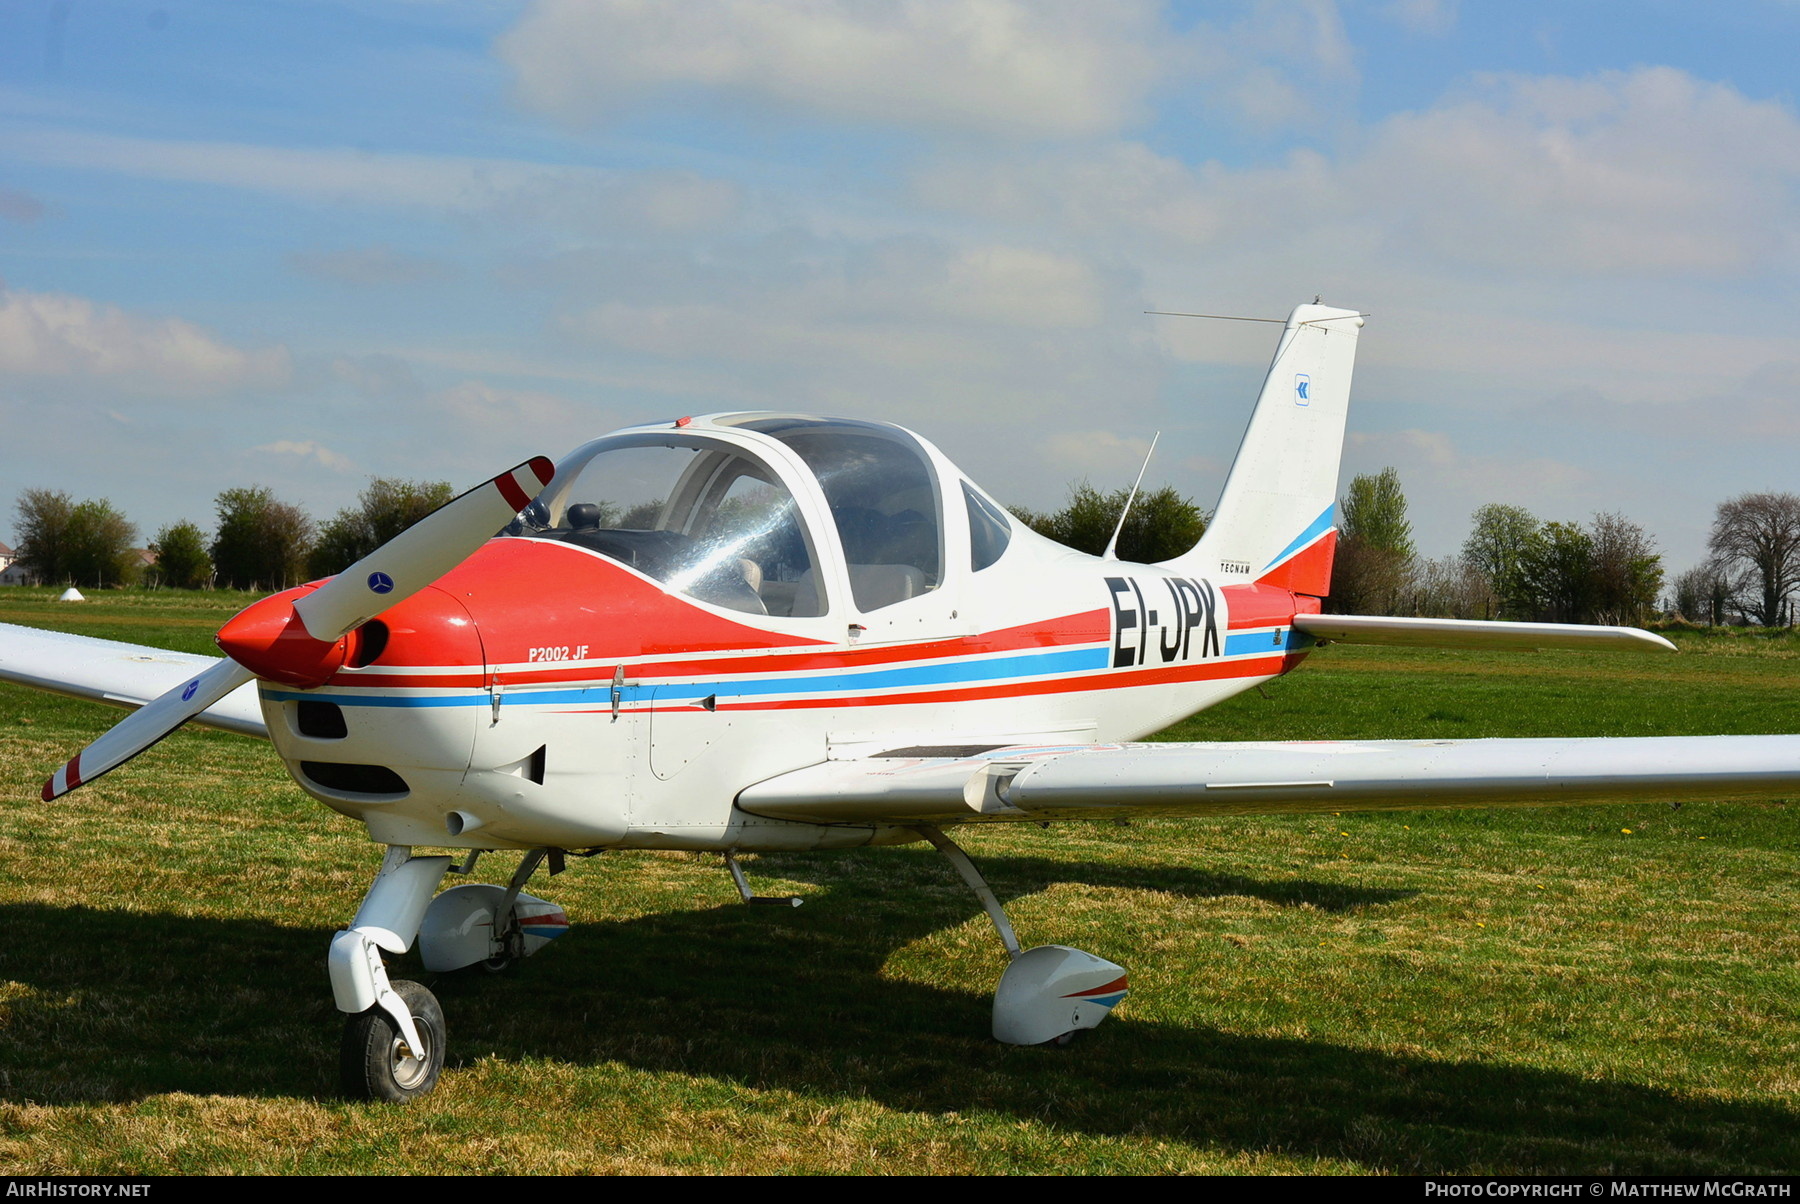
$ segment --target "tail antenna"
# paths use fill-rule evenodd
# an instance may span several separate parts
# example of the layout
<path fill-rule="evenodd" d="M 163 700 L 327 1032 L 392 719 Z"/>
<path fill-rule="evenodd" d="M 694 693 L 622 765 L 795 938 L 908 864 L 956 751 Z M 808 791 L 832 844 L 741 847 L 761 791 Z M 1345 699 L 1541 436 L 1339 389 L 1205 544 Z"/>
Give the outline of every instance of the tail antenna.
<path fill-rule="evenodd" d="M 1154 435 L 1139 472 L 1125 503 L 1117 524 L 1102 558 L 1108 560 L 1117 560 L 1116 547 L 1131 507 L 1143 478 L 1160 435 L 1159 430 Z"/>

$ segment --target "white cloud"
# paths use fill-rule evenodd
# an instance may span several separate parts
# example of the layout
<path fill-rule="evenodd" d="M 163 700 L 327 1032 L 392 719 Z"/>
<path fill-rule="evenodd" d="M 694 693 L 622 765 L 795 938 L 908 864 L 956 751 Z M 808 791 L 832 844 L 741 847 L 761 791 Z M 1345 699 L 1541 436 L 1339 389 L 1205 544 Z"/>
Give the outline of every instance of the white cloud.
<path fill-rule="evenodd" d="M 385 245 L 327 251 L 303 251 L 288 255 L 288 264 L 303 274 L 354 286 L 373 287 L 416 284 L 443 280 L 456 275 L 454 268 L 438 260 L 407 254 Z"/>
<path fill-rule="evenodd" d="M 1141 116 L 1146 91 L 1159 80 L 1165 62 L 1158 8 L 1147 0 L 1117 0 L 1101 5 L 1078 0 L 894 0 L 888 3 L 865 0 L 691 0 L 677 5 L 643 0 L 542 0 L 500 43 L 500 55 L 516 71 L 518 92 L 526 105 L 580 123 L 698 91 L 718 93 L 761 106 L 801 111 L 813 117 L 1028 137 L 1085 136 L 1109 132 Z"/>
<path fill-rule="evenodd" d="M 468 380 L 432 394 L 426 401 L 425 411 L 453 418 L 473 431 L 554 432 L 560 438 L 584 439 L 601 432 L 591 431 L 592 411 L 566 397 L 545 391 L 499 388 L 478 380 Z"/>
<path fill-rule="evenodd" d="M 1038 450 L 1044 461 L 1044 467 L 1058 479 L 1086 477 L 1097 483 L 1097 487 L 1111 488 L 1110 482 L 1129 482 L 1134 479 L 1150 447 L 1150 438 L 1123 436 L 1114 431 L 1098 429 L 1060 431 L 1050 434 L 1040 441 Z"/>
<path fill-rule="evenodd" d="M 326 468 L 338 472 L 350 472 L 354 467 L 354 463 L 346 457 L 316 442 L 304 441 L 279 440 L 271 443 L 252 447 L 252 451 L 278 456 L 290 456 L 313 461 Z"/>
<path fill-rule="evenodd" d="M 994 328 L 1015 332 L 1089 329 L 1102 319 L 1104 284 L 1088 263 L 1037 249 L 1000 245 L 954 248 L 912 240 L 893 240 L 854 248 L 815 248 L 763 272 L 734 270 L 744 265 L 724 265 L 715 281 L 685 281 L 681 293 L 703 292 L 709 300 L 678 299 L 606 302 L 570 316 L 566 328 L 628 350 L 673 359 L 694 358 L 793 363 L 845 360 L 913 369 L 992 362 Z"/>
<path fill-rule="evenodd" d="M 1439 35 L 1448 32 L 1456 23 L 1459 5 L 1458 0 L 1392 0 L 1381 9 L 1383 15 L 1416 33 Z"/>
<path fill-rule="evenodd" d="M 1755 274 L 1774 257 L 1792 260 L 1796 184 L 1800 184 L 1800 122 L 1780 103 L 1750 100 L 1726 84 L 1706 83 L 1671 67 L 1653 67 L 1581 79 L 1505 77 L 1492 80 L 1475 96 L 1384 121 L 1365 156 L 1347 173 L 1345 200 L 1355 204 L 1384 198 L 1406 216 L 1390 233 L 1447 258 L 1539 272 L 1650 275 L 1681 273 L 1720 276 Z"/>
<path fill-rule="evenodd" d="M 1331 259 L 1374 267 L 1397 262 L 1447 273 L 1469 269 L 1535 277 L 1743 277 L 1793 267 L 1800 181 L 1800 120 L 1782 104 L 1749 99 L 1727 85 L 1706 83 L 1671 67 L 1604 73 L 1587 79 L 1498 77 L 1429 109 L 1390 116 L 1335 156 L 1297 149 L 1280 165 L 1233 170 L 1212 163 L 1194 166 L 1131 142 L 1005 158 L 943 158 L 917 172 L 916 193 L 928 204 L 1006 221 L 1034 221 L 1127 247 L 1203 248 L 1283 241 Z"/>
<path fill-rule="evenodd" d="M 1462 451 L 1448 434 L 1441 431 L 1412 428 L 1385 432 L 1353 432 L 1347 436 L 1345 479 L 1364 469 L 1355 465 L 1394 465 L 1403 476 L 1478 497 L 1529 503 L 1548 494 L 1563 494 L 1591 479 L 1591 473 L 1578 465 L 1549 456 L 1519 457 L 1472 454 Z"/>
<path fill-rule="evenodd" d="M 1042 222 L 1077 236 L 1100 237 L 1115 245 L 1167 240 L 1178 246 L 1210 243 L 1222 234 L 1230 217 L 1230 196 L 1217 185 L 1223 174 L 1214 168 L 1196 168 L 1134 142 L 1113 142 L 1090 148 L 1007 158 L 988 157 L 943 157 L 921 166 L 913 181 L 918 198 L 928 205 L 971 213 L 1002 222 Z"/>
<path fill-rule="evenodd" d="M 1470 515 L 1481 505 L 1492 502 L 1522 505 L 1543 517 L 1582 520 L 1596 508 L 1595 495 L 1617 497 L 1607 482 L 1599 482 L 1592 468 L 1552 456 L 1466 453 L 1443 431 L 1415 429 L 1371 433 L 1353 432 L 1347 437 L 1340 485 L 1347 487 L 1353 476 L 1394 466 L 1410 501 L 1409 514 L 1420 549 L 1433 556 L 1456 551 L 1467 536 Z"/>
<path fill-rule="evenodd" d="M 736 185 L 681 170 L 630 172 L 505 159 L 365 151 L 343 148 L 292 148 L 239 143 L 154 140 L 58 130 L 16 130 L 0 134 L 0 150 L 22 161 L 105 170 L 134 176 L 236 188 L 315 203 L 418 210 L 455 215 L 500 215 L 514 221 L 539 221 L 581 229 L 689 231 L 723 223 L 736 214 L 740 199 Z"/>
<path fill-rule="evenodd" d="M 1127 398 L 1154 398 L 1147 342 L 1120 328 L 1134 309 L 1129 275 L 1058 251 L 1003 242 L 962 244 L 917 236 L 861 241 L 811 238 L 787 231 L 780 237 L 714 245 L 702 256 L 667 253 L 666 262 L 639 261 L 628 289 L 609 283 L 599 297 L 571 307 L 560 322 L 569 347 L 600 358 L 620 383 L 604 393 L 624 417 L 760 408 L 807 411 L 900 422 L 938 440 L 1002 497 L 1046 505 L 1067 479 L 1060 467 L 1049 477 L 1034 446 L 1040 431 L 1093 424 L 1094 414 Z"/>
<path fill-rule="evenodd" d="M 150 318 L 72 295 L 0 288 L 0 371 L 36 376 L 106 378 L 130 390 L 157 392 L 215 392 L 243 386 L 273 386 L 285 383 L 291 374 L 290 355 L 284 346 L 247 350 L 235 347 L 197 325 L 178 318 Z"/>
<path fill-rule="evenodd" d="M 1800 446 L 1800 362 L 1788 359 L 1712 363 L 1698 384 L 1713 390 L 1669 399 L 1660 397 L 1651 405 L 1589 391 L 1572 392 L 1520 414 L 1522 421 L 1537 423 L 1563 423 L 1589 431 L 1615 433 L 1652 431 L 1672 445 L 1691 452 L 1705 445 L 1723 448 L 1753 444 L 1766 449 Z"/>
<path fill-rule="evenodd" d="M 1328 127 L 1341 121 L 1360 81 L 1355 53 L 1334 0 L 1260 0 L 1238 9 L 1230 21 L 1199 23 L 1179 36 L 1164 35 L 1168 52 L 1180 62 L 1179 83 L 1195 90 L 1201 123 L 1225 122 L 1265 133 L 1287 127 Z"/>

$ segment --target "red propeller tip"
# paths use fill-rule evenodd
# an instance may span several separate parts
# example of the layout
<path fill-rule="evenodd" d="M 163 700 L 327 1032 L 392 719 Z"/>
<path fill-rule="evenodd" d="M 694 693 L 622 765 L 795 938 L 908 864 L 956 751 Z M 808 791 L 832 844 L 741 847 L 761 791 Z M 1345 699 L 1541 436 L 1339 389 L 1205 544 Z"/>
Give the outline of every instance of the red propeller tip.
<path fill-rule="evenodd" d="M 517 468 L 494 479 L 493 484 L 516 513 L 523 511 L 530 503 L 536 490 L 528 490 L 521 478 L 524 474 Z M 534 457 L 520 467 L 528 470 L 539 486 L 547 485 L 554 475 L 554 464 L 545 457 Z"/>
<path fill-rule="evenodd" d="M 51 801 L 79 787 L 83 782 L 80 765 L 81 755 L 77 754 L 45 782 L 41 794 L 43 801 Z"/>

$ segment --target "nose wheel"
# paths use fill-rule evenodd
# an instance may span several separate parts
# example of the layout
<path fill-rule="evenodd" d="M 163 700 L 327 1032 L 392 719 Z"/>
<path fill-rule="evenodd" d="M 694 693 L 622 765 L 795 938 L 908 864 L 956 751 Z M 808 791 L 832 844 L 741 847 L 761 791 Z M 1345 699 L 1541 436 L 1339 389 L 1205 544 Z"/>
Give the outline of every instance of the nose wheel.
<path fill-rule="evenodd" d="M 351 1098 L 406 1102 L 431 1092 L 439 1077 L 445 1058 L 445 1025 L 441 1008 L 432 993 L 418 983 L 397 979 L 389 984 L 409 1012 L 418 1040 L 417 1047 L 404 1036 L 394 1018 L 380 1005 L 347 1017 L 341 1047 L 342 1090 Z"/>

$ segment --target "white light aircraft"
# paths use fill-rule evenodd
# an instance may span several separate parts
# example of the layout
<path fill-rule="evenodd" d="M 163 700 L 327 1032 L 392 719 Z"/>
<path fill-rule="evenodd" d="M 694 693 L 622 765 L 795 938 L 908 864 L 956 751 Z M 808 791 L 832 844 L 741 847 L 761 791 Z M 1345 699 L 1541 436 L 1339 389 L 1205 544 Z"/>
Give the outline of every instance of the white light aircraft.
<path fill-rule="evenodd" d="M 47 802 L 124 763 L 188 721 L 266 737 L 304 792 L 362 824 L 387 853 L 354 921 L 329 947 L 330 982 L 345 1024 L 343 1082 L 350 1095 L 404 1101 L 432 1090 L 446 1055 L 443 1014 L 423 985 L 390 979 L 385 958 L 418 947 L 427 972 L 503 963 L 534 952 L 567 928 L 561 909 L 522 890 L 543 861 L 613 848 L 717 850 L 751 902 L 737 853 L 932 842 L 979 896 L 1011 958 L 995 994 L 994 1036 L 1005 1043 L 1053 1043 L 1099 1023 L 1128 992 L 1123 968 L 1054 944 L 1022 951 L 998 900 L 946 830 L 965 823 L 1800 795 L 1800 736 L 1148 744 L 1131 742 L 1292 669 L 1321 642 L 1674 650 L 1660 636 L 1625 628 L 1322 615 L 1335 545 L 1334 503 L 1360 313 L 1313 304 L 1292 311 L 1210 527 L 1191 552 L 1157 565 L 1079 554 L 1026 530 L 928 442 L 896 426 L 782 413 L 732 413 L 632 427 L 581 446 L 556 465 L 536 458 L 461 496 L 336 577 L 279 593 L 240 612 L 218 633 L 222 661 L 9 626 L 0 627 L 0 678 L 139 708 L 57 771 L 42 791 Z M 524 853 L 507 885 L 439 885 L 495 849 Z"/>

